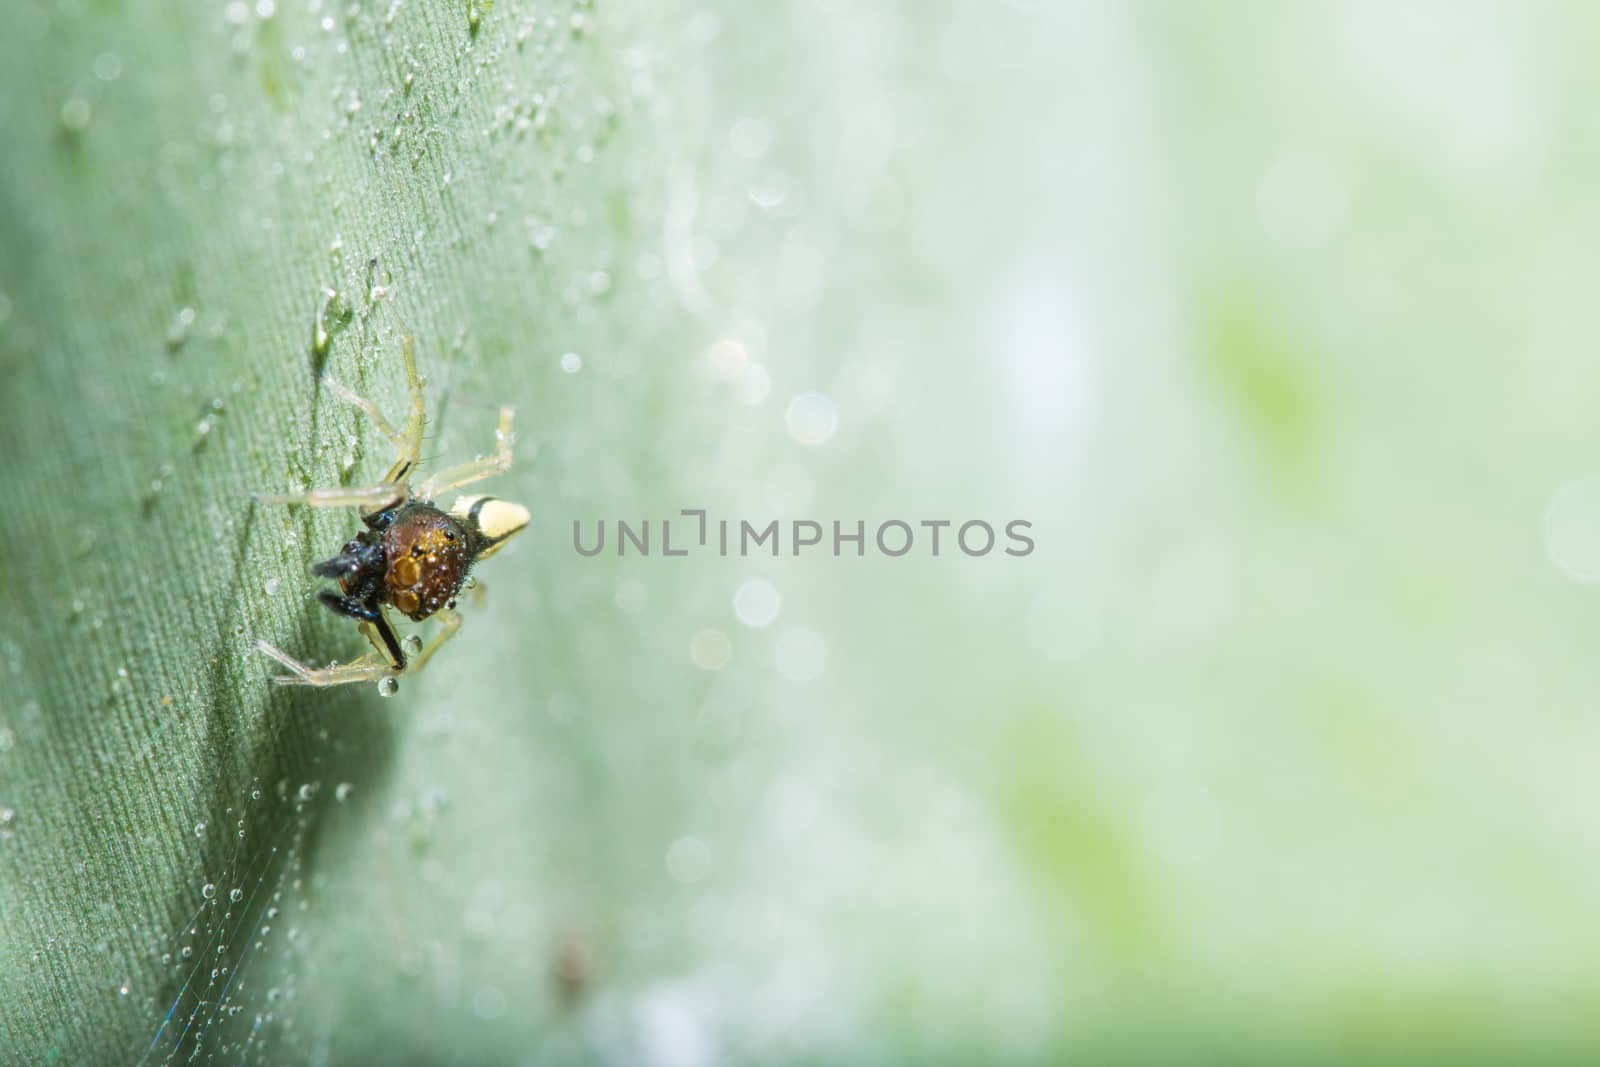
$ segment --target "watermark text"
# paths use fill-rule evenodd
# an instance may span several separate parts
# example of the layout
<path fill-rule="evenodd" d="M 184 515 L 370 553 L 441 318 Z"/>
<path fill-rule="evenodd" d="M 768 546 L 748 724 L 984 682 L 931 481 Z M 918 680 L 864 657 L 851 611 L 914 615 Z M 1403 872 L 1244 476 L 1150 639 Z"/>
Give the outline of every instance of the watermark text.
<path fill-rule="evenodd" d="M 1023 558 L 1035 552 L 1031 522 L 1019 518 L 996 524 L 979 518 L 960 522 L 948 519 L 854 521 L 798 519 L 753 523 L 747 519 L 710 519 L 705 509 L 683 509 L 676 519 L 573 521 L 573 547 L 579 555 L 593 558 L 609 551 L 618 556 L 683 557 L 695 553 L 726 557 L 828 555 L 833 557 L 879 555 L 895 558 L 911 554 L 983 557 L 996 553 Z"/>

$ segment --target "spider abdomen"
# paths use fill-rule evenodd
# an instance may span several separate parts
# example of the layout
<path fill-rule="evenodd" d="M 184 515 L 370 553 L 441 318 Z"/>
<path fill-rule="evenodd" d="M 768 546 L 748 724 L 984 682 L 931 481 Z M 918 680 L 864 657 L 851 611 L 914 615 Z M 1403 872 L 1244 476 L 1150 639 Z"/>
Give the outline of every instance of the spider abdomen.
<path fill-rule="evenodd" d="M 429 504 L 414 501 L 399 508 L 382 533 L 384 552 L 387 563 L 384 580 L 388 601 L 396 610 L 418 622 L 451 605 L 466 578 L 472 562 L 467 532 L 457 520 Z"/>

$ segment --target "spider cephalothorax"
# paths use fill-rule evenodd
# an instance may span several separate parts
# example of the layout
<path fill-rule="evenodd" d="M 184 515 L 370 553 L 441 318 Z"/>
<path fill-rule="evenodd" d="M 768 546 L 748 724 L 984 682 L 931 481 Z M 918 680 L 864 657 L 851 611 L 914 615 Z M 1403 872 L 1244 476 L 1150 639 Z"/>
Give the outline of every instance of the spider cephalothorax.
<path fill-rule="evenodd" d="M 473 564 L 493 553 L 509 538 L 527 525 L 530 514 L 519 505 L 487 496 L 459 496 L 448 514 L 418 498 L 362 517 L 368 528 L 344 545 L 339 555 L 312 566 L 315 575 L 338 580 L 340 591 L 322 590 L 318 598 L 334 612 L 374 624 L 391 660 L 403 666 L 404 654 L 379 606 L 387 604 L 414 621 L 422 621 L 442 610 L 451 612 Z"/>
<path fill-rule="evenodd" d="M 396 674 L 417 670 L 461 625 L 455 602 L 474 564 L 490 555 L 528 525 L 531 516 L 523 506 L 488 496 L 459 496 L 447 512 L 432 503 L 438 493 L 501 473 L 510 467 L 512 408 L 501 407 L 496 453 L 440 472 L 411 492 L 408 479 L 419 458 L 425 414 L 424 400 L 415 365 L 411 335 L 403 333 L 402 348 L 413 405 L 404 431 L 396 432 L 373 405 L 330 378 L 323 380 L 338 396 L 363 410 L 396 446 L 398 456 L 386 479 L 369 487 L 314 489 L 304 493 L 256 497 L 262 502 L 328 506 L 356 506 L 366 528 L 345 544 L 339 554 L 312 566 L 314 575 L 337 580 L 340 591 L 322 590 L 318 598 L 333 611 L 356 620 L 380 657 L 324 668 L 310 668 L 262 640 L 255 646 L 293 672 L 271 678 L 274 683 L 324 686 L 377 678 L 392 693 Z M 386 614 L 389 606 L 417 623 L 437 614 L 442 626 L 432 642 L 409 660 Z"/>

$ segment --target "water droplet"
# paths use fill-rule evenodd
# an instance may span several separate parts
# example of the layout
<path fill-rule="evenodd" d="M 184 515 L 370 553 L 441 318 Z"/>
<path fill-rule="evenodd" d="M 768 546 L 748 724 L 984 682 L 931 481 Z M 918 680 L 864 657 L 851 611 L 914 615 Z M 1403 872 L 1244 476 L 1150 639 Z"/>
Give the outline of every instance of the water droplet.
<path fill-rule="evenodd" d="M 314 318 L 312 345 L 313 364 L 319 369 L 327 356 L 333 333 L 348 324 L 353 317 L 353 309 L 343 302 L 338 291 L 331 288 L 324 288 L 321 293 L 322 299 Z M 332 247 L 334 258 L 338 261 L 342 247 L 342 239 L 336 239 Z"/>
<path fill-rule="evenodd" d="M 379 681 L 377 685 L 378 694 L 382 697 L 388 697 L 392 696 L 397 692 L 399 687 L 398 682 L 395 678 L 387 677 Z"/>
<path fill-rule="evenodd" d="M 732 653 L 731 643 L 726 634 L 716 629 L 705 629 L 696 633 L 690 642 L 690 657 L 695 666 L 703 670 L 712 671 L 721 669 L 730 660 Z"/>
<path fill-rule="evenodd" d="M 229 897 L 230 901 L 237 903 L 237 902 L 241 901 L 244 895 L 241 888 L 236 887 L 230 890 Z"/>
<path fill-rule="evenodd" d="M 683 837 L 674 842 L 667 853 L 666 864 L 670 876 L 676 881 L 686 884 L 699 881 L 709 873 L 711 857 L 707 845 L 696 837 Z"/>
<path fill-rule="evenodd" d="M 473 1013 L 483 1020 L 493 1020 L 499 1018 L 505 1011 L 507 1004 L 507 999 L 502 991 L 495 987 L 485 986 L 477 991 L 473 998 Z"/>
<path fill-rule="evenodd" d="M 125 982 L 120 985 L 118 992 L 122 996 L 127 996 L 130 992 L 130 983 Z"/>
<path fill-rule="evenodd" d="M 182 958 L 186 959 L 191 958 L 193 954 L 193 947 L 187 945 L 182 948 L 181 953 Z"/>
<path fill-rule="evenodd" d="M 216 894 L 216 886 L 212 883 L 206 883 L 202 888 L 202 896 L 206 899 L 213 899 Z"/>
<path fill-rule="evenodd" d="M 749 351 L 746 345 L 736 338 L 726 337 L 720 339 L 710 346 L 706 353 L 706 362 L 712 374 L 725 381 L 737 382 L 750 362 Z"/>
<path fill-rule="evenodd" d="M 583 362 L 582 357 L 578 354 L 574 352 L 568 352 L 561 356 L 560 363 L 561 369 L 566 373 L 571 374 L 575 374 L 582 368 Z"/>
<path fill-rule="evenodd" d="M 195 837 L 199 838 L 203 837 L 208 824 L 204 821 L 201 821 L 195 824 L 193 832 Z"/>
<path fill-rule="evenodd" d="M 315 787 L 310 783 L 304 783 L 299 788 L 297 792 L 298 799 L 302 801 L 307 801 L 311 799 L 315 791 Z"/>
<path fill-rule="evenodd" d="M 337 785 L 335 791 L 335 799 L 339 802 L 344 802 L 352 792 L 354 787 L 352 783 L 346 782 L 342 782 Z"/>
<path fill-rule="evenodd" d="M 814 446 L 823 444 L 832 438 L 838 427 L 838 412 L 831 398 L 821 393 L 804 393 L 793 398 L 787 410 L 785 418 L 789 436 L 800 444 Z"/>
<path fill-rule="evenodd" d="M 14 825 L 16 817 L 16 812 L 14 808 L 9 806 L 0 806 L 0 837 L 9 837 L 15 833 Z"/>
<path fill-rule="evenodd" d="M 743 583 L 734 594 L 733 603 L 735 613 L 742 623 L 753 628 L 762 628 L 772 623 L 778 616 L 781 606 L 781 596 L 773 584 L 763 579 L 753 579 Z"/>
<path fill-rule="evenodd" d="M 530 215 L 525 221 L 530 246 L 535 250 L 542 253 L 550 248 L 557 235 L 557 230 L 555 226 Z"/>
<path fill-rule="evenodd" d="M 169 350 L 175 351 L 183 346 L 189 338 L 196 318 L 196 312 L 194 308 L 185 306 L 178 311 L 169 327 L 166 338 L 166 344 Z"/>
<path fill-rule="evenodd" d="M 70 134 L 80 133 L 87 128 L 92 120 L 92 109 L 89 102 L 79 97 L 72 97 L 65 101 L 60 110 L 59 119 L 63 129 Z"/>
<path fill-rule="evenodd" d="M 749 186 L 746 195 L 751 202 L 763 210 L 771 211 L 781 207 L 788 194 L 785 176 L 779 173 L 770 175 L 760 182 Z"/>
<path fill-rule="evenodd" d="M 421 637 L 415 634 L 410 634 L 405 637 L 402 643 L 403 648 L 408 654 L 415 655 L 421 652 L 423 645 Z"/>
<path fill-rule="evenodd" d="M 1600 579 L 1600 479 L 1590 478 L 1566 484 L 1555 493 L 1546 510 L 1544 521 L 1545 544 L 1548 556 L 1559 568 L 1571 577 L 1585 581 Z"/>

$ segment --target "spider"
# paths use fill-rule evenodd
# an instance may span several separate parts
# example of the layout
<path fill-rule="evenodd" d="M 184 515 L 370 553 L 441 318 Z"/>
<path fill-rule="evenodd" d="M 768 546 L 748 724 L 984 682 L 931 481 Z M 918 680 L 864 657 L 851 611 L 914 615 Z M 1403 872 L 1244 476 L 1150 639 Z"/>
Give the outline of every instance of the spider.
<path fill-rule="evenodd" d="M 415 365 L 413 336 L 397 320 L 411 404 L 405 428 L 397 432 L 375 405 L 327 375 L 322 380 L 341 399 L 364 412 L 397 449 L 394 463 L 382 481 L 367 486 L 322 488 L 291 494 L 256 494 L 258 503 L 328 507 L 355 507 L 365 527 L 344 545 L 338 555 L 312 566 L 313 575 L 338 581 L 338 591 L 320 590 L 318 599 L 337 614 L 355 619 L 375 651 L 357 661 L 320 668 L 309 667 L 265 641 L 257 640 L 254 647 L 292 672 L 270 677 L 271 684 L 323 687 L 376 680 L 385 696 L 395 690 L 397 675 L 417 672 L 461 627 L 455 601 L 474 564 L 492 555 L 530 523 L 530 512 L 520 505 L 485 495 L 458 496 L 447 512 L 436 507 L 433 500 L 441 493 L 506 472 L 511 466 L 513 408 L 500 407 L 495 453 L 438 472 L 413 489 L 408 479 L 419 461 L 426 414 L 422 384 Z M 428 646 L 418 648 L 409 659 L 388 618 L 386 606 L 418 622 L 437 615 L 442 625 Z"/>

